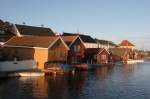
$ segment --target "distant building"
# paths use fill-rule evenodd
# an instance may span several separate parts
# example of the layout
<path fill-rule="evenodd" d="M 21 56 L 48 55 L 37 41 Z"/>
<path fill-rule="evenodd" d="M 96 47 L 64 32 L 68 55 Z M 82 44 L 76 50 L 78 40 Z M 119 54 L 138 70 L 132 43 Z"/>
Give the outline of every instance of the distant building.
<path fill-rule="evenodd" d="M 44 27 L 38 27 L 34 26 L 24 25 L 15 24 L 17 31 L 21 34 L 19 35 L 25 36 L 23 35 L 27 36 L 25 35 L 39 36 L 56 36 L 56 35 L 52 30 L 52 29 Z"/>
<path fill-rule="evenodd" d="M 125 62 L 129 60 L 130 59 L 132 59 L 132 50 L 128 48 L 112 48 L 109 50 L 111 55 L 113 58 L 113 62 Z"/>
<path fill-rule="evenodd" d="M 65 33 L 65 32 L 61 35 L 64 36 L 79 36 L 83 42 L 83 43 L 86 49 L 87 48 L 98 48 L 98 46 L 96 42 L 91 36 L 87 35 L 80 34 L 78 33 L 79 34 L 75 33 Z"/>
<path fill-rule="evenodd" d="M 59 37 L 41 36 L 28 36 L 18 37 L 16 36 L 14 37 L 4 44 L 4 56 L 5 60 L 9 60 L 12 61 L 15 57 L 18 60 L 25 60 L 34 59 L 37 64 L 37 68 L 40 69 L 44 69 L 45 64 L 50 63 L 57 63 L 55 62 L 65 63 L 67 60 L 68 52 L 69 48 L 68 47 L 63 40 Z"/>
<path fill-rule="evenodd" d="M 25 25 L 14 24 L 9 22 L 5 22 L 1 20 L 0 21 L 0 44 L 3 44 L 4 43 L 14 36 L 19 36 L 17 37 L 24 36 L 56 36 L 56 35 L 50 28 L 42 27 L 31 26 Z"/>
<path fill-rule="evenodd" d="M 132 44 L 132 43 L 127 40 L 123 40 L 118 46 L 120 48 L 128 48 L 132 49 L 136 46 Z"/>
<path fill-rule="evenodd" d="M 105 48 L 106 49 L 113 48 L 117 47 L 117 45 L 111 41 L 104 40 L 96 39 L 94 40 L 97 42 L 98 46 L 98 48 Z"/>

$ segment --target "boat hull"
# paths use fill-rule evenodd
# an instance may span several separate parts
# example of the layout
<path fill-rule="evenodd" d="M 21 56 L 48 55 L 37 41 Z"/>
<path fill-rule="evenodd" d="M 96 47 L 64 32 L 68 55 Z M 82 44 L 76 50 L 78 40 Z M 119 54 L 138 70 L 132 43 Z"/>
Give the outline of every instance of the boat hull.
<path fill-rule="evenodd" d="M 40 72 L 22 72 L 17 74 L 22 77 L 29 77 L 27 76 L 32 77 L 44 76 L 44 73 Z"/>
<path fill-rule="evenodd" d="M 36 69 L 37 68 L 36 63 L 34 60 L 23 60 L 21 61 L 4 61 L 0 62 L 0 72 L 13 72 L 20 71 L 29 70 Z"/>
<path fill-rule="evenodd" d="M 142 63 L 145 61 L 143 60 L 129 60 L 128 59 L 127 64 L 131 64 Z"/>

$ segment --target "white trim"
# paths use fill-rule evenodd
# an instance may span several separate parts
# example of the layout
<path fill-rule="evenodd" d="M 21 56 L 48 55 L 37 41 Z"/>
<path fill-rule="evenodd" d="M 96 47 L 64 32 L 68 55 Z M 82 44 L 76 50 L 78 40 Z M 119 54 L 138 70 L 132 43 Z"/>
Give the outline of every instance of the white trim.
<path fill-rule="evenodd" d="M 71 47 L 71 46 L 76 40 L 79 36 L 75 36 L 77 37 L 69 44 L 69 47 Z"/>
<path fill-rule="evenodd" d="M 21 34 L 15 24 L 13 24 L 13 30 L 14 28 L 13 32 L 17 35 L 15 36 L 21 37 Z"/>
<path fill-rule="evenodd" d="M 67 50 L 71 50 L 70 49 L 62 39 L 60 36 L 58 37 L 57 38 L 57 39 L 51 43 L 49 47 L 48 46 L 48 50 L 50 48 L 60 39 L 61 41 L 67 49 Z"/>
<path fill-rule="evenodd" d="M 77 36 L 71 43 L 69 46 L 70 48 L 74 42 L 79 38 L 79 39 L 84 46 L 85 47 L 84 43 L 80 37 L 81 36 Z"/>
<path fill-rule="evenodd" d="M 50 48 L 56 43 L 59 38 L 58 36 L 56 39 L 57 40 L 52 41 L 52 43 L 48 46 L 48 50 Z"/>
<path fill-rule="evenodd" d="M 70 49 L 61 37 L 59 37 L 62 42 L 69 51 Z"/>
<path fill-rule="evenodd" d="M 7 42 L 11 41 L 14 37 L 15 39 L 15 36 L 12 37 L 8 40 L 5 42 L 4 41 L 4 45 L 8 43 Z"/>
<path fill-rule="evenodd" d="M 102 49 L 98 54 L 102 53 L 105 49 L 109 55 L 110 53 L 104 48 L 102 48 Z"/>
<path fill-rule="evenodd" d="M 4 44 L 4 42 L 0 42 L 0 45 L 3 46 Z"/>

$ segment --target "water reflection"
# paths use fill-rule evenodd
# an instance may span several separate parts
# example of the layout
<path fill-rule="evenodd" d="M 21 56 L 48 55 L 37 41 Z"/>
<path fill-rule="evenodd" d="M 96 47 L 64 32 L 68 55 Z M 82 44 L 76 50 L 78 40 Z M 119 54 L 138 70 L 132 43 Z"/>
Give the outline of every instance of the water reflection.
<path fill-rule="evenodd" d="M 146 63 L 146 64 L 142 63 L 144 64 L 127 65 L 115 66 L 104 66 L 96 68 L 92 71 L 76 72 L 75 75 L 56 76 L 56 77 L 51 76 L 41 77 L 27 77 L 13 78 L 5 79 L 0 81 L 0 99 L 121 99 L 133 99 L 149 99 L 150 97 L 150 78 L 149 80 L 150 72 L 150 63 Z"/>
<path fill-rule="evenodd" d="M 94 69 L 94 74 L 97 79 L 103 79 L 107 78 L 108 75 L 110 75 L 114 67 L 115 66 L 101 66 L 103 67 L 98 67 Z"/>
<path fill-rule="evenodd" d="M 135 72 L 137 67 L 136 64 L 125 64 L 127 65 L 123 65 L 122 70 L 122 71 L 124 78 L 127 78 L 132 75 L 134 74 L 131 74 Z"/>
<path fill-rule="evenodd" d="M 49 99 L 71 99 L 73 97 L 77 97 L 81 95 L 83 90 L 82 89 L 84 85 L 85 80 L 86 82 L 87 73 L 89 72 L 82 72 L 82 75 L 81 73 L 77 73 L 73 76 L 66 76 L 68 77 L 64 76 L 56 77 L 55 79 L 52 77 L 48 77 L 46 78 L 48 83 L 48 93 Z M 68 94 L 69 93 L 71 94 Z"/>
<path fill-rule="evenodd" d="M 36 78 L 35 81 L 32 82 L 32 83 L 33 88 L 32 86 L 33 90 L 32 88 L 33 97 L 36 99 L 47 99 L 48 97 L 48 93 L 47 95 L 48 91 L 48 83 L 46 79 L 44 78 L 46 77 L 39 77 L 41 78 Z"/>

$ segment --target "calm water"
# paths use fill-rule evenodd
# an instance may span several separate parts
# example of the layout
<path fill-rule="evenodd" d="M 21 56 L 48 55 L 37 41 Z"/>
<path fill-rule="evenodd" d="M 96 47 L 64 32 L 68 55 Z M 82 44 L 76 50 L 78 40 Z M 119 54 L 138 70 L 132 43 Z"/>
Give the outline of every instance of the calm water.
<path fill-rule="evenodd" d="M 130 65 L 107 67 L 101 67 L 96 69 L 92 71 L 78 72 L 73 76 L 66 76 L 50 77 L 30 78 L 26 77 L 14 78 L 4 79 L 0 81 L 0 99 L 150 99 L 150 62 L 145 62 L 145 63 L 134 65 Z"/>

